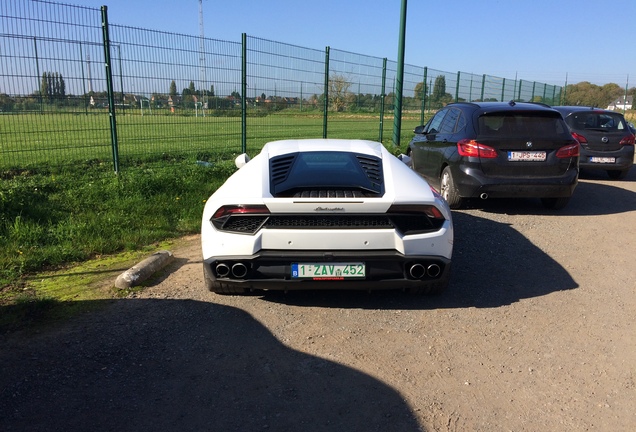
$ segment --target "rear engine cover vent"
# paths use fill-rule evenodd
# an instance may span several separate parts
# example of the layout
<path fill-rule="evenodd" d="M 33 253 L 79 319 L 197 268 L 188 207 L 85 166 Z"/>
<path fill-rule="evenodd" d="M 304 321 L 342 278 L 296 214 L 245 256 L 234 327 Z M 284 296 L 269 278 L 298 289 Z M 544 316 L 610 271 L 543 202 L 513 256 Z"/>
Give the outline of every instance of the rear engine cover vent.
<path fill-rule="evenodd" d="M 285 181 L 287 178 L 294 161 L 296 158 L 297 154 L 290 154 L 270 160 L 270 168 L 271 180 L 273 184 L 277 184 Z"/>
<path fill-rule="evenodd" d="M 381 161 L 380 159 L 368 157 L 363 155 L 357 155 L 358 161 L 365 172 L 368 178 L 375 183 L 381 184 L 383 181 L 383 177 Z"/>

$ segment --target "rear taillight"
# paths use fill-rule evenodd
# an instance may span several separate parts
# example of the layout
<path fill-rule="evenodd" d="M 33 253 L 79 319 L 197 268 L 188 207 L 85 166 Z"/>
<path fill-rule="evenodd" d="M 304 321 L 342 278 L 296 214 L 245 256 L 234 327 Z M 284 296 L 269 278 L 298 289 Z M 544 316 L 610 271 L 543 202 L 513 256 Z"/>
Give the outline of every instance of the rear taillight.
<path fill-rule="evenodd" d="M 620 141 L 620 145 L 635 145 L 635 137 L 633 134 L 624 138 Z"/>
<path fill-rule="evenodd" d="M 430 205 L 392 205 L 387 212 L 388 215 L 395 214 L 421 214 L 426 215 L 429 219 L 445 220 L 445 218 L 441 212 L 436 206 Z"/>
<path fill-rule="evenodd" d="M 246 233 L 251 234 L 257 231 L 270 215 L 268 208 L 264 205 L 226 205 L 219 208 L 214 214 L 211 219 L 212 224 L 219 230 Z"/>
<path fill-rule="evenodd" d="M 572 134 L 573 138 L 577 140 L 579 143 L 583 144 L 587 143 L 587 139 L 582 135 L 575 132 L 572 132 Z"/>
<path fill-rule="evenodd" d="M 575 143 L 570 144 L 560 148 L 557 152 L 556 155 L 557 158 L 565 158 L 576 157 L 580 155 L 580 146 L 579 142 L 575 142 Z"/>
<path fill-rule="evenodd" d="M 226 218 L 233 215 L 269 215 L 270 213 L 268 209 L 265 205 L 226 205 L 219 208 L 213 215 L 212 219 Z"/>
<path fill-rule="evenodd" d="M 474 140 L 463 139 L 457 142 L 458 152 L 460 156 L 470 157 L 491 158 L 497 158 L 497 152 L 495 148 L 482 144 Z"/>

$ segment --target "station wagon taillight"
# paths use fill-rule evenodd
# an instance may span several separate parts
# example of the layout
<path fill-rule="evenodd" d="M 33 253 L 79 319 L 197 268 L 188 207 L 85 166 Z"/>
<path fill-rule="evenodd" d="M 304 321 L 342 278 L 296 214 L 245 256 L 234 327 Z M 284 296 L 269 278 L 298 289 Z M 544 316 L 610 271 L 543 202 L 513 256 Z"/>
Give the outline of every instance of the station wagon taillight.
<path fill-rule="evenodd" d="M 467 139 L 463 139 L 457 142 L 458 152 L 460 156 L 470 157 L 491 158 L 497 158 L 497 152 L 495 148 L 482 144 L 474 140 Z"/>
<path fill-rule="evenodd" d="M 556 156 L 558 158 L 565 158 L 576 157 L 580 155 L 580 145 L 578 141 L 571 144 L 562 147 L 557 151 Z"/>

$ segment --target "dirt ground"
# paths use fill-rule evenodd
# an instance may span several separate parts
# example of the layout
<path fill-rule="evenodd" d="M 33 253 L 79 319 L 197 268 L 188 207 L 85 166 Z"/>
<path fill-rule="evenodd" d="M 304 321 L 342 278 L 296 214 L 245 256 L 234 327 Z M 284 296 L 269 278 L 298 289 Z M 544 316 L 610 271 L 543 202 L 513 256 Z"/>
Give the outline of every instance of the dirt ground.
<path fill-rule="evenodd" d="M 198 237 L 191 237 L 184 248 L 174 250 L 175 264 L 141 293 L 110 303 L 96 312 L 37 335 L 0 335 L 0 430 L 5 431 L 526 431 L 636 431 L 636 272 L 634 265 L 636 230 L 636 172 L 634 168 L 625 181 L 609 181 L 603 173 L 585 173 L 569 206 L 557 213 L 544 210 L 536 200 L 475 201 L 469 209 L 454 212 L 456 236 L 451 285 L 445 294 L 435 297 L 409 295 L 401 292 L 339 292 L 331 291 L 254 293 L 247 296 L 220 296 L 204 291 Z"/>

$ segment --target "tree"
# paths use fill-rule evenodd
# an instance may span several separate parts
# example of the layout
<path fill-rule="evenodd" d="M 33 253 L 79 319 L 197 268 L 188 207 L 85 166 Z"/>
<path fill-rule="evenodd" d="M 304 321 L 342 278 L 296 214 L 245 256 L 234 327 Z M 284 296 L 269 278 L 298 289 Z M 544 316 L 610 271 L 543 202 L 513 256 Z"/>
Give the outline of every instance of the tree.
<path fill-rule="evenodd" d="M 66 92 L 65 83 L 62 75 L 57 72 L 43 72 L 40 85 L 40 97 L 46 99 L 50 103 L 52 103 L 54 99 L 66 99 Z"/>
<path fill-rule="evenodd" d="M 576 84 L 568 85 L 565 90 L 565 96 L 564 105 L 576 105 L 596 107 L 606 108 L 614 99 L 624 95 L 624 90 L 616 84 L 606 84 L 602 87 L 586 81 Z"/>
<path fill-rule="evenodd" d="M 66 98 L 66 95 L 65 84 L 64 80 L 61 73 L 59 76 L 59 98 L 64 99 Z"/>
<path fill-rule="evenodd" d="M 416 84 L 414 91 L 414 96 L 415 98 L 420 100 L 427 95 L 428 91 L 428 89 L 427 85 L 423 82 L 420 82 Z"/>
<path fill-rule="evenodd" d="M 176 96 L 177 94 L 177 89 L 176 84 L 174 80 L 172 80 L 170 84 L 169 91 L 169 95 L 172 96 Z"/>
<path fill-rule="evenodd" d="M 434 102 L 438 102 L 442 100 L 442 99 L 446 93 L 446 83 L 444 75 L 439 75 L 435 80 L 434 86 L 433 88 L 432 99 Z"/>
<path fill-rule="evenodd" d="M 40 98 L 48 98 L 49 90 L 49 82 L 48 77 L 46 72 L 43 72 L 41 81 L 40 92 Z"/>
<path fill-rule="evenodd" d="M 214 85 L 211 85 L 209 95 L 211 97 L 215 97 L 215 94 Z"/>
<path fill-rule="evenodd" d="M 352 85 L 350 81 L 348 81 L 344 75 L 334 74 L 329 78 L 329 98 L 333 111 L 339 112 L 344 110 L 349 96 L 349 89 Z"/>

